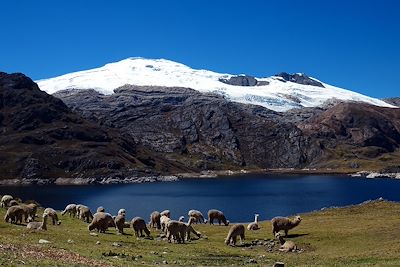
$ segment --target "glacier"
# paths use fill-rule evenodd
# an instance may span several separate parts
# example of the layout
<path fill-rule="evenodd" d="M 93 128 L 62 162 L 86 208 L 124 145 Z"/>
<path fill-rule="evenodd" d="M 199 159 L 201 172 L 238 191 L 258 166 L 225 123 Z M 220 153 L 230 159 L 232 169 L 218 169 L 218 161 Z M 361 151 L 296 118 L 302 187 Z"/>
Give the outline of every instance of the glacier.
<path fill-rule="evenodd" d="M 50 94 L 67 89 L 93 89 L 103 94 L 113 94 L 113 90 L 124 85 L 178 87 L 184 87 L 207 93 L 214 93 L 222 95 L 229 100 L 247 104 L 259 105 L 275 111 L 282 112 L 295 108 L 324 106 L 330 100 L 363 102 L 378 106 L 395 108 L 396 107 L 381 100 L 348 90 L 330 85 L 313 78 L 309 78 L 321 83 L 323 87 L 302 84 L 284 80 L 280 77 L 274 76 L 263 78 L 256 78 L 260 85 L 252 86 L 241 86 L 224 83 L 220 79 L 228 79 L 238 75 L 219 73 L 207 70 L 197 70 L 183 64 L 164 59 L 149 59 L 137 57 L 132 57 L 97 68 L 75 72 L 52 78 L 37 80 L 36 82 L 40 88 Z"/>

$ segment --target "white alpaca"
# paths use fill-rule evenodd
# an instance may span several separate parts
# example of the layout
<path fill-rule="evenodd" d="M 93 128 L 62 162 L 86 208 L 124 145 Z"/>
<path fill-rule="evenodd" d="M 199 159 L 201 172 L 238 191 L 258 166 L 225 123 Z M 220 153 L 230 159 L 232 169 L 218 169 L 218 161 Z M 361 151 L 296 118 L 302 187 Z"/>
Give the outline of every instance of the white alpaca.
<path fill-rule="evenodd" d="M 258 222 L 259 214 L 255 214 L 255 218 L 254 222 L 253 222 L 249 224 L 248 223 L 247 229 L 250 230 L 259 230 L 260 228 L 258 224 Z"/>

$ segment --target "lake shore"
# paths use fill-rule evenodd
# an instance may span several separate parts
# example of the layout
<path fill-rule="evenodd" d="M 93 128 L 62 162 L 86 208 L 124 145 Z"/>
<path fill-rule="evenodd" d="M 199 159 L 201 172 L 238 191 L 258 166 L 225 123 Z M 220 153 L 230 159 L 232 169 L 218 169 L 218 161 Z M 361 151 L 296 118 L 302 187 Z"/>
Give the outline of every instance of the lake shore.
<path fill-rule="evenodd" d="M 51 184 L 60 185 L 82 185 L 99 184 L 103 185 L 112 184 L 127 184 L 142 183 L 165 182 L 174 182 L 187 179 L 199 179 L 203 178 L 207 179 L 214 178 L 220 178 L 236 176 L 257 175 L 282 175 L 286 176 L 295 175 L 347 175 L 352 177 L 369 178 L 383 178 L 400 179 L 400 173 L 389 173 L 363 170 L 361 171 L 355 171 L 331 169 L 315 169 L 305 168 L 301 169 L 287 168 L 275 168 L 271 169 L 252 169 L 230 170 L 210 170 L 198 172 L 181 173 L 168 175 L 134 176 L 129 176 L 122 179 L 118 177 L 83 178 L 79 177 L 75 178 L 67 177 L 62 177 L 51 179 L 42 179 L 38 178 L 32 179 L 8 179 L 0 180 L 0 186 L 15 186 L 38 185 L 47 185 Z"/>

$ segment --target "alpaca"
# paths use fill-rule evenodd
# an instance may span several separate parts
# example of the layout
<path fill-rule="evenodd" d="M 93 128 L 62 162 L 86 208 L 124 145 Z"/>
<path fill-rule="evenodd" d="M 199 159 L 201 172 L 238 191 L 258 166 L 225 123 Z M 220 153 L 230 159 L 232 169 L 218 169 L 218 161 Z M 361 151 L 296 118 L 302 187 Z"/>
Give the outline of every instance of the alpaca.
<path fill-rule="evenodd" d="M 297 247 L 293 241 L 285 241 L 279 232 L 278 231 L 275 235 L 275 237 L 279 240 L 281 247 L 280 245 L 279 251 L 285 252 L 289 252 L 291 251 L 293 252 L 297 250 Z"/>
<path fill-rule="evenodd" d="M 32 203 L 30 204 L 20 204 L 19 206 L 23 208 L 24 212 L 24 218 L 25 222 L 35 221 L 34 220 L 36 216 L 37 206 L 37 204 Z"/>
<path fill-rule="evenodd" d="M 226 218 L 223 212 L 222 212 L 218 210 L 212 209 L 208 211 L 208 220 L 209 224 L 213 224 L 215 218 L 216 219 L 217 219 L 219 224 L 224 223 L 225 226 L 228 226 L 229 224 L 229 222 Z"/>
<path fill-rule="evenodd" d="M 147 227 L 144 219 L 140 217 L 136 217 L 132 219 L 131 224 L 134 231 L 136 237 L 143 237 L 143 231 L 146 233 L 147 237 L 150 237 L 150 232 Z M 140 236 L 139 234 L 140 231 Z"/>
<path fill-rule="evenodd" d="M 188 218 L 193 217 L 196 219 L 195 223 L 205 223 L 207 222 L 204 218 L 203 214 L 200 211 L 196 210 L 189 210 L 188 215 L 190 217 Z"/>
<path fill-rule="evenodd" d="M 24 213 L 24 209 L 20 206 L 11 206 L 13 207 L 9 207 L 4 218 L 5 222 L 8 222 L 16 224 L 19 222 L 21 225 Z"/>
<path fill-rule="evenodd" d="M 9 206 L 9 202 L 14 199 L 13 198 L 11 195 L 5 195 L 3 196 L 2 197 L 0 203 L 1 207 L 4 207 L 5 208 Z"/>
<path fill-rule="evenodd" d="M 258 222 L 259 214 L 255 214 L 255 218 L 254 222 L 250 223 L 249 225 L 248 223 L 247 230 L 259 230 L 260 228 Z"/>
<path fill-rule="evenodd" d="M 46 231 L 47 229 L 47 224 L 48 214 L 44 213 L 42 217 L 43 217 L 43 221 L 41 222 L 29 222 L 27 225 L 27 229 L 36 230 L 42 230 Z"/>
<path fill-rule="evenodd" d="M 157 211 L 153 211 L 150 216 L 150 227 L 154 228 L 161 229 L 161 221 L 160 223 L 161 214 Z"/>
<path fill-rule="evenodd" d="M 125 225 L 125 213 L 120 213 L 122 214 L 118 214 L 114 219 L 114 222 L 116 227 L 118 231 L 118 233 L 123 234 L 123 230 Z"/>
<path fill-rule="evenodd" d="M 167 224 L 171 219 L 168 217 L 164 215 L 163 214 L 160 218 L 161 230 L 162 232 L 166 233 L 166 228 Z"/>
<path fill-rule="evenodd" d="M 185 223 L 173 220 L 169 220 L 167 224 L 166 225 L 166 229 L 168 242 L 171 242 L 171 237 L 179 243 L 184 243 L 187 230 L 187 226 Z"/>
<path fill-rule="evenodd" d="M 102 212 L 98 212 L 93 215 L 93 219 L 91 223 L 88 226 L 89 231 L 91 231 L 95 229 L 99 232 L 102 233 L 106 232 L 106 231 L 110 225 L 111 226 L 115 227 L 115 225 L 114 221 L 112 217 L 109 213 Z"/>
<path fill-rule="evenodd" d="M 65 213 L 67 213 L 68 212 L 70 216 L 75 217 L 77 213 L 76 206 L 78 205 L 74 204 L 70 204 L 65 207 L 64 211 L 61 212 L 62 217 Z"/>
<path fill-rule="evenodd" d="M 272 232 L 275 237 L 275 233 L 280 232 L 278 231 L 284 230 L 285 232 L 285 236 L 287 236 L 290 229 L 292 229 L 300 224 L 301 220 L 302 220 L 300 216 L 297 216 L 293 219 L 292 219 L 285 217 L 276 217 L 271 220 L 272 228 Z"/>
<path fill-rule="evenodd" d="M 52 208 L 47 208 L 44 210 L 44 214 L 47 214 L 52 220 L 52 224 L 55 225 L 60 225 L 61 223 L 62 222 L 58 220 L 58 216 L 56 211 Z"/>
<path fill-rule="evenodd" d="M 237 237 L 238 236 L 239 236 L 241 243 L 242 244 L 243 244 L 245 237 L 245 229 L 244 225 L 240 224 L 236 224 L 238 225 L 233 225 L 230 229 L 227 236 L 225 240 L 225 244 L 234 246 L 236 245 Z"/>
<path fill-rule="evenodd" d="M 93 216 L 90 210 L 87 206 L 81 205 L 80 206 L 78 209 L 79 219 L 86 221 L 88 224 L 93 218 Z"/>
<path fill-rule="evenodd" d="M 170 218 L 171 213 L 170 210 L 165 210 L 160 213 L 161 216 L 165 216 L 169 218 Z"/>
<path fill-rule="evenodd" d="M 96 211 L 97 212 L 105 212 L 105 208 L 103 206 L 99 206 Z"/>

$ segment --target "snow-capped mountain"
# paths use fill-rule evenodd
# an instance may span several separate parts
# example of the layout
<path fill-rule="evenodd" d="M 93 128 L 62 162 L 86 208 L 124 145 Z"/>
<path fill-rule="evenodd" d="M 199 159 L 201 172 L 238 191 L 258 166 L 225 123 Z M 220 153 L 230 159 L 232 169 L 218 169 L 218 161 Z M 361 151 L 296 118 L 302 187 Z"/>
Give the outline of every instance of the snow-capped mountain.
<path fill-rule="evenodd" d="M 358 101 L 385 107 L 394 107 L 386 102 L 354 92 L 326 84 L 302 74 L 290 75 L 286 73 L 266 78 L 257 78 L 241 75 L 223 74 L 205 70 L 197 70 L 176 62 L 163 59 L 129 58 L 118 62 L 107 64 L 102 67 L 63 75 L 58 77 L 36 81 L 41 89 L 51 94 L 61 90 L 70 89 L 94 89 L 104 94 L 112 94 L 114 89 L 127 84 L 146 86 L 185 87 L 204 92 L 212 92 L 220 94 L 232 101 L 260 105 L 276 111 L 286 111 L 292 108 L 301 107 L 311 107 L 320 106 L 327 102 L 335 99 L 345 101 Z"/>

